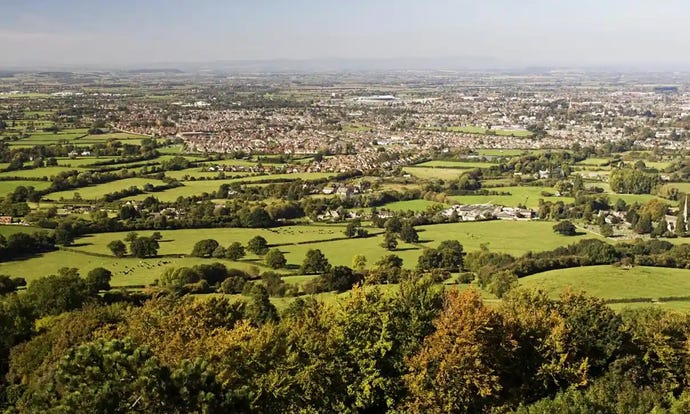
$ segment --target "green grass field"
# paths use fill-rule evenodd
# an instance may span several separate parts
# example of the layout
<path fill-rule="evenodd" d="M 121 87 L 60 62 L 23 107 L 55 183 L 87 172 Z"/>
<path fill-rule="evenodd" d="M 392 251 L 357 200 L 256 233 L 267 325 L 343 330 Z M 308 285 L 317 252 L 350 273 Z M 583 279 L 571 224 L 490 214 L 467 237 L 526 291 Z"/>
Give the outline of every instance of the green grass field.
<path fill-rule="evenodd" d="M 61 131 L 57 133 L 47 132 L 39 132 L 31 134 L 29 137 L 9 143 L 12 145 L 16 144 L 23 145 L 46 145 L 64 140 L 70 142 L 74 141 L 87 133 L 86 128 L 82 131 L 78 132 L 67 132 Z"/>
<path fill-rule="evenodd" d="M 76 167 L 82 167 L 90 165 L 94 163 L 101 162 L 105 162 L 115 159 L 112 157 L 80 157 L 76 158 L 58 158 L 57 161 L 59 166 Z"/>
<path fill-rule="evenodd" d="M 668 183 L 663 185 L 662 191 L 668 188 L 675 188 L 684 193 L 690 193 L 690 183 L 681 183 L 676 182 L 672 183 Z"/>
<path fill-rule="evenodd" d="M 675 297 L 690 296 L 690 270 L 637 266 L 627 270 L 609 265 L 582 267 L 550 271 L 530 276 L 520 279 L 520 286 L 531 288 L 542 289 L 550 295 L 556 297 L 567 288 L 584 291 L 591 295 L 607 299 L 615 299 Z"/>
<path fill-rule="evenodd" d="M 12 234 L 19 233 L 33 233 L 39 231 L 51 231 L 49 230 L 43 229 L 39 227 L 18 225 L 0 225 L 0 235 L 7 237 Z"/>
<path fill-rule="evenodd" d="M 509 178 L 503 178 L 499 179 L 491 179 L 481 180 L 482 184 L 482 188 L 487 189 L 494 187 L 502 187 L 511 186 L 513 183 L 513 179 Z"/>
<path fill-rule="evenodd" d="M 140 140 L 148 137 L 145 135 L 136 134 L 120 132 L 115 132 L 113 133 L 109 133 L 92 135 L 88 135 L 81 139 L 82 140 L 102 142 L 112 139 L 127 141 L 128 140 Z"/>
<path fill-rule="evenodd" d="M 19 186 L 23 186 L 27 187 L 32 186 L 37 190 L 41 190 L 46 189 L 50 187 L 50 183 L 46 181 L 37 181 L 20 180 L 16 181 L 0 181 L 0 197 L 4 197 L 6 195 L 14 192 L 15 188 Z"/>
<path fill-rule="evenodd" d="M 658 169 L 656 170 L 662 171 L 670 166 L 671 166 L 672 162 L 670 161 L 645 161 L 645 163 L 646 167 L 651 168 Z"/>
<path fill-rule="evenodd" d="M 8 142 L 14 148 L 27 148 L 37 145 L 47 145 L 65 141 L 76 146 L 86 146 L 103 143 L 109 139 L 113 139 L 130 144 L 140 144 L 141 140 L 147 136 L 143 135 L 121 132 L 117 132 L 93 135 L 88 135 L 88 128 L 64 128 L 57 132 L 47 132 L 43 130 L 56 124 L 51 119 L 44 119 L 54 113 L 52 111 L 38 110 L 29 110 L 24 112 L 25 119 L 14 120 L 12 124 L 13 130 L 30 134 L 29 136 L 16 141 Z"/>
<path fill-rule="evenodd" d="M 416 167 L 434 167 L 449 168 L 466 169 L 483 168 L 487 168 L 498 164 L 486 162 L 472 161 L 463 161 L 441 160 L 433 160 L 422 163 L 416 165 Z"/>
<path fill-rule="evenodd" d="M 285 253 L 289 263 L 300 265 L 308 249 L 320 248 L 332 264 L 350 266 L 354 255 L 364 254 L 370 266 L 386 254 L 396 254 L 404 260 L 404 267 L 414 268 L 420 255 L 425 247 L 436 247 L 442 240 L 458 240 L 466 251 L 478 250 L 483 243 L 491 250 L 504 252 L 514 255 L 521 255 L 529 251 L 542 251 L 577 242 L 582 239 L 596 237 L 590 233 L 572 237 L 561 236 L 553 232 L 551 222 L 507 221 L 491 221 L 489 222 L 472 222 L 421 226 L 417 227 L 421 243 L 415 245 L 399 242 L 398 248 L 394 251 L 390 252 L 380 246 L 383 240 L 382 234 L 364 239 L 350 239 L 321 242 L 317 244 L 309 244 L 286 246 L 279 248 Z"/>
<path fill-rule="evenodd" d="M 350 266 L 354 255 L 365 254 L 370 266 L 386 254 L 395 254 L 403 258 L 405 268 L 415 268 L 418 257 L 425 247 L 434 247 L 444 240 L 459 240 L 467 251 L 475 251 L 484 243 L 491 250 L 520 255 L 530 250 L 541 251 L 576 242 L 581 239 L 595 237 L 589 234 L 572 237 L 559 236 L 552 231 L 553 222 L 491 221 L 418 226 L 421 243 L 416 245 L 401 243 L 395 251 L 390 252 L 380 246 L 383 240 L 381 230 L 369 228 L 372 237 L 361 239 L 343 239 L 343 225 L 314 226 L 292 226 L 273 229 L 248 229 L 232 228 L 161 231 L 163 238 L 159 252 L 163 257 L 147 259 L 119 258 L 110 255 L 107 245 L 110 241 L 123 239 L 127 233 L 103 233 L 78 238 L 70 251 L 51 252 L 25 260 L 0 263 L 0 274 L 24 277 L 28 280 L 54 273 L 62 266 L 78 267 L 83 274 L 95 267 L 102 266 L 114 272 L 113 286 L 146 284 L 154 281 L 167 266 L 189 266 L 201 263 L 210 263 L 216 260 L 188 257 L 195 243 L 204 238 L 214 238 L 225 246 L 236 240 L 244 244 L 252 237 L 260 235 L 284 252 L 293 271 L 300 265 L 309 249 L 321 249 L 332 264 Z M 249 254 L 240 262 L 221 261 L 227 266 L 242 268 L 261 263 L 262 258 Z M 139 236 L 149 236 L 152 231 L 141 231 Z M 312 243 L 297 244 L 308 241 Z"/>
<path fill-rule="evenodd" d="M 233 166 L 231 165 L 242 166 L 256 166 L 257 162 L 256 161 L 240 159 L 227 159 L 225 160 L 218 160 L 205 162 L 205 164 L 212 165 L 228 165 Z"/>
<path fill-rule="evenodd" d="M 202 171 L 198 168 L 192 168 L 188 169 L 173 171 L 165 171 L 166 176 L 179 180 L 183 180 L 185 176 L 197 178 L 214 178 L 219 176 L 219 172 L 207 171 Z M 229 178 L 236 178 L 246 176 L 249 174 L 247 173 L 238 173 L 226 172 L 225 176 Z"/>
<path fill-rule="evenodd" d="M 404 167 L 403 171 L 417 178 L 427 180 L 437 180 L 435 179 L 451 180 L 458 179 L 466 170 L 446 168 L 420 167 Z"/>
<path fill-rule="evenodd" d="M 501 192 L 507 192 L 511 195 L 475 195 L 455 196 L 449 197 L 453 202 L 461 204 L 480 204 L 489 203 L 507 206 L 516 206 L 519 204 L 523 204 L 528 207 L 535 208 L 538 206 L 539 199 L 552 202 L 561 201 L 568 203 L 574 202 L 572 197 L 545 197 L 541 194 L 543 190 L 554 195 L 555 189 L 548 187 L 526 186 L 511 186 L 509 187 L 501 187 L 491 188 L 492 191 Z"/>
<path fill-rule="evenodd" d="M 54 200 L 58 201 L 62 199 L 69 200 L 73 199 L 75 193 L 79 193 L 83 200 L 96 200 L 101 198 L 106 194 L 111 193 L 129 188 L 133 186 L 141 188 L 146 184 L 149 183 L 153 185 L 161 185 L 165 183 L 159 180 L 146 178 L 129 178 L 92 186 L 73 189 L 48 194 L 44 197 L 50 200 Z M 161 193 L 153 193 L 157 194 Z"/>
<path fill-rule="evenodd" d="M 636 202 L 642 204 L 644 204 L 651 200 L 658 199 L 670 204 L 674 205 L 677 203 L 672 201 L 661 198 L 654 195 L 648 194 L 617 194 L 611 191 L 609 183 L 599 182 L 586 182 L 585 186 L 589 188 L 592 187 L 598 187 L 602 188 L 609 198 L 612 203 L 615 203 L 617 199 L 622 199 L 628 204 L 632 204 Z"/>
<path fill-rule="evenodd" d="M 184 145 L 172 145 L 170 146 L 165 147 L 161 148 L 158 148 L 158 151 L 163 154 L 172 154 L 177 155 L 182 153 L 184 149 Z"/>
<path fill-rule="evenodd" d="M 690 312 L 690 301 L 677 301 L 668 301 L 662 302 L 656 301 L 652 303 L 648 302 L 643 302 L 627 303 L 623 302 L 609 303 L 608 306 L 616 311 L 621 311 L 627 309 L 657 308 L 669 311 L 681 312 L 686 313 Z"/>
<path fill-rule="evenodd" d="M 48 167 L 38 168 L 27 170 L 12 171 L 4 172 L 0 173 L 0 177 L 11 177 L 32 178 L 51 177 L 56 175 L 62 172 L 75 170 L 80 168 L 63 167 L 57 166 L 59 167 Z"/>
<path fill-rule="evenodd" d="M 577 162 L 576 165 L 600 166 L 607 164 L 611 161 L 609 158 L 601 158 L 591 157 L 593 158 L 588 158 L 584 160 Z"/>
<path fill-rule="evenodd" d="M 311 226 L 300 225 L 294 226 L 279 227 L 274 229 L 217 228 L 213 229 L 189 229 L 161 231 L 163 238 L 160 244 L 159 253 L 163 255 L 174 254 L 186 255 L 190 254 L 196 241 L 206 238 L 211 238 L 226 246 L 235 241 L 245 244 L 252 238 L 258 235 L 263 237 L 272 245 L 281 245 L 298 243 L 308 241 L 318 241 L 345 237 L 343 233 L 346 225 Z M 115 233 L 101 233 L 87 236 L 77 239 L 75 248 L 81 251 L 104 254 L 111 254 L 106 245 L 111 241 L 124 239 L 127 232 L 119 232 Z M 141 231 L 140 236 L 146 236 L 152 232 Z"/>
<path fill-rule="evenodd" d="M 575 243 L 582 239 L 593 238 L 599 238 L 591 234 L 585 234 L 569 237 L 560 235 L 553 232 L 554 222 L 542 221 L 511 221 L 496 220 L 492 221 L 440 224 L 417 227 L 419 234 L 420 240 L 434 240 L 424 246 L 434 247 L 444 240 L 459 240 L 464 247 L 466 251 L 478 250 L 482 244 L 486 245 L 490 250 L 503 252 L 518 256 L 530 251 L 540 251 L 551 250 L 557 247 Z"/>
<path fill-rule="evenodd" d="M 478 126 L 453 126 L 449 127 L 441 127 L 429 128 L 435 130 L 466 133 L 470 134 L 474 134 L 489 135 L 486 128 Z M 531 131 L 523 130 L 512 130 L 492 129 L 495 135 L 504 136 L 527 137 L 532 135 Z"/>
<path fill-rule="evenodd" d="M 162 272 L 169 267 L 187 267 L 215 261 L 220 261 L 229 268 L 236 268 L 245 269 L 253 263 L 249 262 L 235 262 L 224 260 L 214 260 L 190 257 L 165 257 L 148 259 L 104 257 L 94 256 L 68 251 L 62 250 L 43 254 L 27 259 L 0 263 L 0 273 L 15 277 L 23 277 L 28 281 L 52 274 L 56 274 L 61 267 L 73 267 L 78 268 L 82 276 L 86 276 L 91 269 L 98 267 L 104 267 L 114 273 L 111 282 L 111 286 L 147 285 L 159 278 Z"/>
<path fill-rule="evenodd" d="M 488 156 L 509 157 L 517 156 L 527 152 L 527 150 L 517 149 L 478 149 L 477 152 L 480 155 Z"/>
<path fill-rule="evenodd" d="M 409 200 L 405 201 L 400 201 L 386 204 L 381 207 L 394 211 L 406 211 L 411 210 L 416 212 L 424 211 L 429 207 L 436 205 L 441 204 L 436 202 L 425 200 Z"/>
<path fill-rule="evenodd" d="M 175 201 L 179 196 L 186 197 L 207 193 L 209 194 L 217 191 L 222 184 L 245 183 L 250 183 L 265 180 L 295 180 L 299 179 L 306 180 L 313 180 L 327 178 L 334 176 L 334 173 L 298 173 L 296 174 L 280 174 L 260 175 L 240 177 L 221 180 L 207 180 L 185 181 L 183 186 L 156 193 L 153 195 L 160 200 L 168 202 Z M 133 200 L 141 200 L 147 197 L 147 193 L 127 198 Z"/>

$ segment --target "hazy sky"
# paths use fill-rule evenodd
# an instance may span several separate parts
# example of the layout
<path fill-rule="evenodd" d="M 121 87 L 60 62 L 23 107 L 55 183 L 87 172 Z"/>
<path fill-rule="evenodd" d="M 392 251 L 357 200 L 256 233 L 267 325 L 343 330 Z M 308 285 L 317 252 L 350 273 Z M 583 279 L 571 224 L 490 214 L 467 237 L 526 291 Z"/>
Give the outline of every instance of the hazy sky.
<path fill-rule="evenodd" d="M 0 66 L 43 64 L 117 64 L 134 65 L 158 62 L 192 62 L 241 59 L 416 58 L 484 57 L 518 65 L 606 65 L 629 64 L 690 66 L 690 0 L 447 0 L 68 0 L 1 0 L 0 17 Z"/>

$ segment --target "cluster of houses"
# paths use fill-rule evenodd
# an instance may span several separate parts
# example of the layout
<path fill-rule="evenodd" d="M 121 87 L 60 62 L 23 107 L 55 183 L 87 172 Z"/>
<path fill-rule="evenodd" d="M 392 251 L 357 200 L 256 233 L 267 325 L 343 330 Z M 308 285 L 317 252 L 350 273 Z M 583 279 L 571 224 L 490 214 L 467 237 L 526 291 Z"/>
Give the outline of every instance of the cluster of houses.
<path fill-rule="evenodd" d="M 91 151 L 86 150 L 82 151 L 78 151 L 74 150 L 70 152 L 69 151 L 68 156 L 69 158 L 74 159 L 78 157 L 79 156 L 83 156 L 87 157 L 92 155 Z"/>
<path fill-rule="evenodd" d="M 434 92 L 417 99 L 402 99 L 387 93 L 363 96 L 348 85 L 324 84 L 322 99 L 316 98 L 308 108 L 289 105 L 269 108 L 246 107 L 234 102 L 224 110 L 207 105 L 214 97 L 194 97 L 193 105 L 164 109 L 156 102 L 132 103 L 127 110 L 117 114 L 119 129 L 161 136 L 175 136 L 183 140 L 189 151 L 226 153 L 235 152 L 286 154 L 311 154 L 325 150 L 339 155 L 313 165 L 314 171 L 332 171 L 365 170 L 389 164 L 405 164 L 404 160 L 384 161 L 377 153 L 382 146 L 389 153 L 425 155 L 433 151 L 461 148 L 515 149 L 570 148 L 576 143 L 583 147 L 629 139 L 636 128 L 649 127 L 651 118 L 655 121 L 651 133 L 636 137 L 636 143 L 645 147 L 690 148 L 686 125 L 690 110 L 690 93 L 684 87 L 662 95 L 647 84 L 630 81 L 612 87 L 582 88 L 581 78 L 568 87 L 563 87 L 563 78 L 558 76 L 539 78 L 539 86 L 527 91 L 520 88 L 521 82 L 532 85 L 533 78 L 529 75 L 515 78 L 515 85 L 487 75 L 468 79 L 453 79 L 454 88 L 441 94 Z M 415 82 L 421 85 L 436 84 L 438 79 L 420 76 Z M 405 107 L 404 115 L 387 107 L 393 104 Z M 476 127 L 477 133 L 469 133 L 452 127 Z M 529 128 L 546 132 L 535 137 L 525 130 Z M 596 79 L 595 84 L 604 84 L 608 79 Z"/>
<path fill-rule="evenodd" d="M 491 204 L 478 204 L 454 205 L 442 211 L 443 215 L 449 218 L 456 218 L 460 221 L 476 221 L 493 219 L 508 220 L 531 220 L 536 218 L 536 212 L 530 209 L 525 208 L 509 207 Z"/>
<path fill-rule="evenodd" d="M 353 196 L 362 192 L 361 188 L 357 185 L 338 185 L 334 184 L 329 186 L 324 187 L 321 192 L 326 195 L 332 195 L 334 194 L 343 198 L 349 198 Z"/>

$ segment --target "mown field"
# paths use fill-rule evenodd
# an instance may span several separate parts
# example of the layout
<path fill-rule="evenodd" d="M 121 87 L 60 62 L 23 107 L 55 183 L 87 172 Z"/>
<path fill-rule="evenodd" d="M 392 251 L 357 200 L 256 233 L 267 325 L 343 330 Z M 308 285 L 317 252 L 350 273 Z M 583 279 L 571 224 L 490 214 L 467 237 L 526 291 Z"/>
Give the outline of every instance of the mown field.
<path fill-rule="evenodd" d="M 607 265 L 598 266 L 582 267 L 555 270 L 525 277 L 520 280 L 520 285 L 526 287 L 540 289 L 555 297 L 568 288 L 575 290 L 582 290 L 591 295 L 607 299 L 621 299 L 644 298 L 654 299 L 662 297 L 677 297 L 690 296 L 690 270 L 680 269 L 636 266 L 629 269 Z"/>

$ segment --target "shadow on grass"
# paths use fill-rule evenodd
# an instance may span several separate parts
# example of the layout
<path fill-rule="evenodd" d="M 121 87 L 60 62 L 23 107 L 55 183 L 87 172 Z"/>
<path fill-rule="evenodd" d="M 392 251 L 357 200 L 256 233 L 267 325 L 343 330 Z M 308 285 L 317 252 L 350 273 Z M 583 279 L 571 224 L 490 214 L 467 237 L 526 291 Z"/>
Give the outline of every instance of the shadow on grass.
<path fill-rule="evenodd" d="M 28 254 L 12 258 L 13 259 L 5 260 L 0 260 L 0 263 L 8 263 L 20 261 L 24 261 L 41 257 L 43 257 L 45 253 L 49 253 L 50 252 L 46 252 L 42 253 L 36 253 Z"/>
<path fill-rule="evenodd" d="M 419 250 L 419 248 L 417 247 L 408 247 L 404 248 L 397 248 L 391 252 L 399 252 L 408 251 Z"/>

